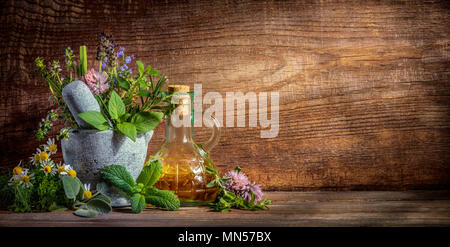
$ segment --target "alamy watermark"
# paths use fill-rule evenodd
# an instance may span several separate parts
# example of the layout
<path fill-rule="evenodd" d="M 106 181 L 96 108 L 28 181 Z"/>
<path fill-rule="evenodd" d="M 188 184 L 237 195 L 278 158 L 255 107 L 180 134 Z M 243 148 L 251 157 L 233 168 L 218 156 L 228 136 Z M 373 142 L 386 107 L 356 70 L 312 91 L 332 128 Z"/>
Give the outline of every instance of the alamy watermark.
<path fill-rule="evenodd" d="M 224 104 L 224 97 L 218 92 L 208 92 L 202 97 L 202 84 L 194 84 L 194 127 L 202 127 L 204 123 L 208 127 L 212 126 L 211 116 L 215 117 L 222 127 L 246 127 L 247 122 L 246 117 L 247 101 L 248 103 L 248 127 L 258 127 L 258 123 L 262 129 L 260 133 L 260 138 L 273 138 L 278 136 L 279 130 L 279 92 L 270 92 L 270 97 L 268 92 L 260 92 L 257 94 L 254 92 L 248 92 L 245 94 L 241 92 L 226 92 Z M 180 93 L 173 96 L 174 103 L 183 103 L 183 107 L 178 107 L 175 111 L 180 114 L 172 114 L 171 122 L 177 126 L 184 126 L 191 125 L 190 114 L 191 111 L 190 96 Z M 269 103 L 270 98 L 270 118 L 268 113 Z M 204 111 L 203 110 L 204 105 L 207 105 Z M 225 104 L 225 115 L 224 112 L 224 106 Z"/>

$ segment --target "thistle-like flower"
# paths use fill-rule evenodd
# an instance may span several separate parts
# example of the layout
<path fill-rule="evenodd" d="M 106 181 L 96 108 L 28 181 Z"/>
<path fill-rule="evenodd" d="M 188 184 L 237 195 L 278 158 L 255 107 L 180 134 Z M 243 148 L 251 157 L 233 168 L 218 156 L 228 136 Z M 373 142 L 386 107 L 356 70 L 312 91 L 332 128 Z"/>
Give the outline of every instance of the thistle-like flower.
<path fill-rule="evenodd" d="M 107 75 L 101 72 L 95 71 L 93 68 L 86 73 L 84 77 L 84 81 L 94 95 L 98 95 L 97 94 L 106 92 L 109 88 L 109 84 L 105 82 L 107 81 Z"/>

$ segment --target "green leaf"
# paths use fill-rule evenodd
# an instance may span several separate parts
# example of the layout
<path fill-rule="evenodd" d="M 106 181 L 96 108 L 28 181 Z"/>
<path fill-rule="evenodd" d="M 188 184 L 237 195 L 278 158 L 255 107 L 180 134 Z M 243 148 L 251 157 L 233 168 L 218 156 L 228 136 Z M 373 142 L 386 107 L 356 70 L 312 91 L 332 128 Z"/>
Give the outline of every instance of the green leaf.
<path fill-rule="evenodd" d="M 110 203 L 107 202 L 101 199 L 96 197 L 88 201 L 87 206 L 90 209 L 95 210 L 99 212 L 99 214 L 103 214 L 108 213 L 112 210 Z"/>
<path fill-rule="evenodd" d="M 130 199 L 132 211 L 134 213 L 139 213 L 146 208 L 146 203 L 145 196 L 138 193 L 135 193 Z"/>
<path fill-rule="evenodd" d="M 137 132 L 135 124 L 127 122 L 123 122 L 125 123 L 121 123 L 117 124 L 117 128 L 120 132 L 128 137 L 135 142 L 136 140 Z"/>
<path fill-rule="evenodd" d="M 79 113 L 78 116 L 79 117 L 94 128 L 98 129 L 99 130 L 105 130 L 109 129 L 109 126 L 107 121 L 101 113 L 96 111 L 86 111 L 88 112 Z"/>
<path fill-rule="evenodd" d="M 48 208 L 50 210 L 48 211 L 54 212 L 58 212 L 68 210 L 68 208 L 60 205 L 57 205 L 56 202 L 52 202 L 54 203 Z"/>
<path fill-rule="evenodd" d="M 131 115 L 130 113 L 126 113 L 120 117 L 120 121 L 123 122 L 127 122 L 129 118 Z"/>
<path fill-rule="evenodd" d="M 162 112 L 157 112 L 154 111 L 150 112 L 140 112 L 132 116 L 131 122 L 136 126 L 136 129 L 137 133 L 145 133 L 154 129 L 161 121 L 164 115 Z"/>
<path fill-rule="evenodd" d="M 104 182 L 101 182 L 97 184 L 96 187 L 96 191 L 100 193 L 104 193 L 106 189 L 106 185 L 107 186 Z"/>
<path fill-rule="evenodd" d="M 151 94 L 149 91 L 145 90 L 140 90 L 138 93 L 139 96 L 146 97 L 150 96 Z"/>
<path fill-rule="evenodd" d="M 217 175 L 217 172 L 213 169 L 207 166 L 206 167 L 206 171 L 211 174 L 213 175 Z"/>
<path fill-rule="evenodd" d="M 144 167 L 136 181 L 138 183 L 142 183 L 146 187 L 152 186 L 157 182 L 160 177 L 162 173 L 162 166 L 159 160 L 154 160 L 148 165 Z"/>
<path fill-rule="evenodd" d="M 152 69 L 151 71 L 150 69 L 149 75 L 160 75 L 159 71 L 154 69 Z"/>
<path fill-rule="evenodd" d="M 113 185 L 127 194 L 131 196 L 131 193 L 132 189 L 136 184 L 133 178 L 130 174 L 126 169 L 126 168 L 120 165 L 111 165 L 103 168 L 101 171 L 103 178 Z"/>
<path fill-rule="evenodd" d="M 99 194 L 93 198 L 98 199 L 99 199 L 104 201 L 108 203 L 109 204 L 111 204 L 111 201 L 109 197 L 101 193 Z"/>
<path fill-rule="evenodd" d="M 76 179 L 69 176 L 63 176 L 61 178 L 66 197 L 70 199 L 75 199 L 80 189 L 80 185 L 78 181 Z"/>
<path fill-rule="evenodd" d="M 146 72 L 148 74 L 151 70 L 152 69 L 151 65 L 148 65 L 145 70 L 145 74 Z"/>
<path fill-rule="evenodd" d="M 80 67 L 79 71 L 80 73 L 80 77 L 84 76 L 87 71 L 87 53 L 86 46 L 80 46 Z"/>
<path fill-rule="evenodd" d="M 125 105 L 122 100 L 120 96 L 114 91 L 112 91 L 110 98 L 108 102 L 108 111 L 112 119 L 117 120 L 119 120 L 121 116 L 125 114 L 126 110 L 125 109 Z"/>
<path fill-rule="evenodd" d="M 157 189 L 153 187 L 149 187 L 151 188 L 147 188 L 145 196 L 146 202 L 165 210 L 178 210 L 180 205 L 180 202 L 178 198 L 172 191 L 162 190 Z"/>
<path fill-rule="evenodd" d="M 117 77 L 118 85 L 122 88 L 126 90 L 129 90 L 130 89 L 130 85 L 129 82 L 121 77 Z"/>
<path fill-rule="evenodd" d="M 212 181 L 206 185 L 208 186 L 206 187 L 210 188 L 215 187 L 217 182 L 215 181 L 217 180 L 214 180 Z"/>
<path fill-rule="evenodd" d="M 140 61 L 136 61 L 137 67 L 138 65 L 138 70 L 141 76 L 143 74 L 145 69 L 144 70 L 144 66 L 142 62 Z"/>
<path fill-rule="evenodd" d="M 82 208 L 80 208 L 75 211 L 74 214 L 78 216 L 90 218 L 95 217 L 99 214 L 99 212 L 90 208 L 84 207 Z"/>

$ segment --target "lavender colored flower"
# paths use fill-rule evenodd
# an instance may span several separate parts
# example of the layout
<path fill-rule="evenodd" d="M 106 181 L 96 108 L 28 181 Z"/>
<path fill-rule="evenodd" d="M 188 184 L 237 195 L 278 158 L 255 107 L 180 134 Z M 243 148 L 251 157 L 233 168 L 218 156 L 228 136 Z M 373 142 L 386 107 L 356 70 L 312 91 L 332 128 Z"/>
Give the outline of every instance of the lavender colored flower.
<path fill-rule="evenodd" d="M 235 170 L 233 170 L 228 172 L 223 176 L 226 178 L 231 178 L 230 180 L 223 183 L 227 190 L 236 194 L 240 194 L 249 189 L 248 186 L 250 182 L 247 177 L 247 176 L 240 172 Z"/>
<path fill-rule="evenodd" d="M 226 173 L 222 178 L 232 178 L 228 181 L 222 183 L 225 186 L 226 190 L 240 196 L 245 200 L 251 202 L 253 194 L 255 198 L 253 203 L 260 203 L 263 199 L 263 193 L 260 186 L 254 183 L 252 183 L 244 173 L 240 172 L 240 169 L 236 169 Z"/>
<path fill-rule="evenodd" d="M 120 46 L 122 47 L 119 47 L 119 51 L 116 53 L 116 57 L 119 58 L 123 57 L 124 53 L 124 47 Z"/>
<path fill-rule="evenodd" d="M 125 63 L 124 65 L 120 67 L 121 72 L 122 71 L 126 71 L 128 68 L 128 67 Z"/>
<path fill-rule="evenodd" d="M 128 64 L 132 62 L 131 61 L 135 59 L 134 55 L 130 55 L 132 56 L 128 56 L 125 58 L 125 62 Z"/>
<path fill-rule="evenodd" d="M 101 69 L 102 67 L 102 71 L 103 70 L 106 68 L 108 60 L 106 57 L 102 62 Z"/>
<path fill-rule="evenodd" d="M 98 95 L 97 94 L 106 92 L 109 88 L 109 84 L 105 82 L 107 81 L 107 75 L 103 73 L 96 71 L 92 69 L 88 71 L 87 72 L 84 77 L 84 81 L 94 95 Z"/>

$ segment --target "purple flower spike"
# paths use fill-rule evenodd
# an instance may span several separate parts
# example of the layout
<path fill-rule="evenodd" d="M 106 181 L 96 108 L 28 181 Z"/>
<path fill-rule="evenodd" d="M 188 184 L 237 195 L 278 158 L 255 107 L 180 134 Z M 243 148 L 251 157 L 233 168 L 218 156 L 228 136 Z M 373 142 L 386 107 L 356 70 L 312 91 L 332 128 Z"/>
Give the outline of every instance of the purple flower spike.
<path fill-rule="evenodd" d="M 121 58 L 124 54 L 124 47 L 120 47 L 119 50 L 116 55 L 117 58 Z"/>

